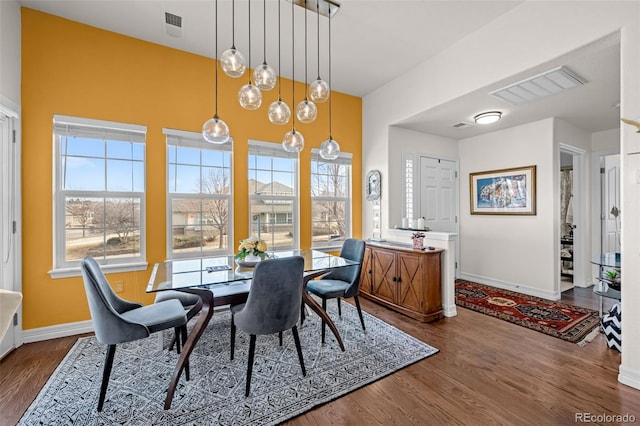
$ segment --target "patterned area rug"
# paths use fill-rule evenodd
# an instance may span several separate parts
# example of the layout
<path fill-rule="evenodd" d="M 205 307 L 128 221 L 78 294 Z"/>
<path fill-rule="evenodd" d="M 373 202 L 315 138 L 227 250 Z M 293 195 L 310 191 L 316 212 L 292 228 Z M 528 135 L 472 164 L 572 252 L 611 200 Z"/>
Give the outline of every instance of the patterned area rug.
<path fill-rule="evenodd" d="M 574 343 L 578 343 L 588 335 L 590 331 L 599 326 L 599 316 L 597 311 L 572 305 L 565 304 L 497 288 L 458 279 L 455 286 L 456 305 L 489 315 L 498 318 Z"/>
<path fill-rule="evenodd" d="M 244 396 L 249 336 L 238 330 L 235 361 L 229 361 L 230 317 L 228 311 L 215 313 L 210 324 L 190 358 L 191 380 L 187 382 L 182 375 L 170 410 L 163 410 L 164 398 L 177 357 L 175 351 L 159 350 L 157 336 L 126 344 L 118 345 L 104 407 L 101 413 L 96 411 L 106 346 L 98 343 L 94 337 L 80 338 L 58 367 L 18 424 L 25 425 L 97 424 L 158 425 L 244 425 L 277 424 L 375 381 L 420 360 L 435 354 L 438 350 L 410 336 L 388 324 L 364 312 L 366 332 L 362 331 L 356 310 L 348 303 L 342 303 L 342 319 L 338 319 L 336 304 L 329 302 L 329 313 L 335 321 L 347 349 L 343 353 L 327 328 L 327 344 L 321 345 L 319 317 L 310 315 L 299 329 L 307 375 L 303 378 L 291 332 L 285 332 L 283 346 L 278 346 L 278 336 L 258 336 L 250 397 Z M 170 333 L 164 332 L 164 346 L 168 346 Z"/>

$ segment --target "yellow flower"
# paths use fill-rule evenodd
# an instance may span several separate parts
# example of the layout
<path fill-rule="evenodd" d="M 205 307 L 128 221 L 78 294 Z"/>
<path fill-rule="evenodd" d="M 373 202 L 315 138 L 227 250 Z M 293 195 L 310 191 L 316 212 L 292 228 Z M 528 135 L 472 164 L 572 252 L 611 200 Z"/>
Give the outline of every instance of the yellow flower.
<path fill-rule="evenodd" d="M 260 251 L 261 252 L 265 252 L 267 249 L 267 244 L 263 241 L 259 241 L 256 246 L 256 250 Z"/>

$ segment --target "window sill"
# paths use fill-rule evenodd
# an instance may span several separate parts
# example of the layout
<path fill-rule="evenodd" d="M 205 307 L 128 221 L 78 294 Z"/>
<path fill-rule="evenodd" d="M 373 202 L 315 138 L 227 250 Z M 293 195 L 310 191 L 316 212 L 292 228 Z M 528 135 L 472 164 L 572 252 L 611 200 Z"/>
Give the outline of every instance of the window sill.
<path fill-rule="evenodd" d="M 101 270 L 106 274 L 110 273 L 127 272 L 147 270 L 148 266 L 148 262 L 139 262 L 135 263 L 100 265 Z M 71 268 L 63 268 L 52 270 L 48 272 L 52 279 L 66 278 L 80 276 L 82 275 L 80 267 L 73 267 Z"/>

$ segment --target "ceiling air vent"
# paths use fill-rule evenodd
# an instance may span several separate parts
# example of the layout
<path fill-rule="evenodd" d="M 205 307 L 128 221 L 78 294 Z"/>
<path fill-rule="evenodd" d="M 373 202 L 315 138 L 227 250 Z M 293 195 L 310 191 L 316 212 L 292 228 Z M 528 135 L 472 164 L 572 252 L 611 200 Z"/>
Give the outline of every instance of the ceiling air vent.
<path fill-rule="evenodd" d="M 177 37 L 182 37 L 182 17 L 177 15 L 172 14 L 168 12 L 165 12 L 165 30 L 170 36 Z"/>
<path fill-rule="evenodd" d="M 546 72 L 509 86 L 497 90 L 490 93 L 492 95 L 507 101 L 513 104 L 520 104 L 536 100 L 586 83 L 584 79 L 564 67 L 559 67 Z"/>
<path fill-rule="evenodd" d="M 470 123 L 462 122 L 452 125 L 452 127 L 457 128 L 465 127 L 466 126 L 470 125 Z"/>

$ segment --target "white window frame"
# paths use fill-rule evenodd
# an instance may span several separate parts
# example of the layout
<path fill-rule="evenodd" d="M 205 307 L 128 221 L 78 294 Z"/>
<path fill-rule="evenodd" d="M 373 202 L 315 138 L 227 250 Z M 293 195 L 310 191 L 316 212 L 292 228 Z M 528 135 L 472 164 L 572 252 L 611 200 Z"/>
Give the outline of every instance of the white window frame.
<path fill-rule="evenodd" d="M 102 259 L 96 258 L 106 272 L 118 272 L 146 270 L 148 265 L 146 261 L 146 136 L 147 126 L 60 115 L 56 114 L 53 118 L 53 180 L 54 184 L 53 247 L 53 268 L 49 273 L 52 278 L 61 278 L 81 275 L 79 266 L 81 261 L 66 261 L 65 200 L 68 197 L 97 198 L 136 198 L 140 200 L 140 254 L 136 256 L 129 256 L 121 258 Z M 143 192 L 135 192 L 79 190 L 66 190 L 62 189 L 61 156 L 62 138 L 75 135 L 94 138 L 127 141 L 142 143 L 144 148 L 144 156 L 143 163 L 145 180 Z M 105 153 L 105 160 L 108 158 Z"/>
<path fill-rule="evenodd" d="M 299 157 L 298 153 L 292 153 L 285 151 L 280 143 L 276 143 L 253 140 L 249 140 L 248 160 L 248 179 L 252 178 L 249 171 L 253 170 L 250 160 L 251 155 L 267 156 L 290 159 L 294 160 L 294 168 L 295 175 L 293 181 L 294 181 L 293 196 L 264 196 L 257 194 L 249 194 L 249 213 L 248 211 L 249 230 L 252 226 L 252 221 L 251 206 L 253 200 L 289 200 L 293 203 L 292 210 L 293 215 L 292 222 L 292 226 L 294 233 L 291 246 L 276 246 L 278 250 L 289 250 L 299 248 L 300 227 L 299 222 L 300 213 L 299 206 Z M 269 247 L 269 250 L 276 248 Z"/>
<path fill-rule="evenodd" d="M 311 193 L 312 209 L 314 201 L 345 201 L 345 215 L 346 225 L 345 223 L 346 233 L 345 238 L 351 238 L 352 234 L 352 153 L 340 152 L 338 157 L 334 160 L 326 160 L 320 157 L 320 149 L 313 148 L 311 154 L 312 156 L 311 161 L 321 163 L 337 163 L 347 166 L 347 171 L 346 175 L 347 181 L 345 184 L 347 192 L 344 197 L 324 197 L 315 196 Z M 313 230 L 311 230 L 312 248 L 325 250 L 339 248 L 342 246 L 343 241 L 333 242 L 329 241 L 325 242 L 313 242 Z M 310 168 L 311 178 L 311 187 L 313 184 L 313 163 Z M 311 226 L 313 229 L 313 210 L 311 213 Z"/>
<path fill-rule="evenodd" d="M 234 210 L 233 201 L 233 145 L 231 141 L 224 144 L 213 144 L 205 141 L 201 133 L 192 132 L 165 128 L 162 133 L 166 135 L 167 155 L 166 167 L 167 185 L 166 191 L 167 209 L 167 223 L 166 228 L 167 244 L 166 242 L 167 251 L 166 255 L 168 259 L 190 258 L 197 257 L 217 255 L 228 255 L 233 253 L 233 214 Z M 172 205 L 175 198 L 180 199 L 194 199 L 198 200 L 213 199 L 227 200 L 229 211 L 228 211 L 227 234 L 227 249 L 213 252 L 202 251 L 202 246 L 200 252 L 173 253 L 173 246 Z M 192 193 L 174 193 L 170 192 L 169 153 L 170 146 L 187 147 L 203 150 L 230 152 L 230 175 L 229 180 L 230 190 L 228 194 L 210 194 L 202 193 L 198 194 Z M 202 170 L 202 163 L 200 167 Z"/>

